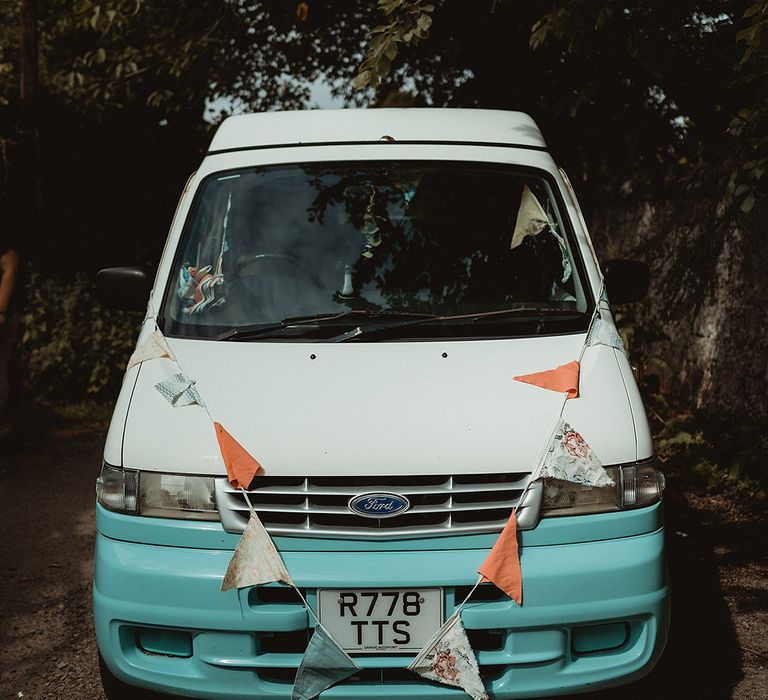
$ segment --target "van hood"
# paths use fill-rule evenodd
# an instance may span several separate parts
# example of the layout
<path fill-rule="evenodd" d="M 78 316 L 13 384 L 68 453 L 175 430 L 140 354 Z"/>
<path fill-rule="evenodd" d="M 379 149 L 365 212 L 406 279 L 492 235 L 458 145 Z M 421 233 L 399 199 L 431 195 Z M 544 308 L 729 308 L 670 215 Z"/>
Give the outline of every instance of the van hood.
<path fill-rule="evenodd" d="M 436 342 L 361 342 L 329 344 L 278 342 L 233 342 L 168 339 L 182 369 L 193 380 L 211 415 L 263 465 L 266 475 L 374 475 L 530 471 L 556 423 L 563 395 L 513 380 L 514 376 L 553 368 L 578 358 L 584 339 L 584 334 L 522 339 Z M 140 365 L 123 432 L 122 463 L 127 468 L 213 475 L 226 474 L 209 414 L 199 406 L 172 407 L 154 386 L 179 371 L 175 363 L 164 358 Z M 581 367 L 580 398 L 568 401 L 563 417 L 585 437 L 605 465 L 635 459 L 635 427 L 614 349 L 596 345 L 586 350 Z"/>

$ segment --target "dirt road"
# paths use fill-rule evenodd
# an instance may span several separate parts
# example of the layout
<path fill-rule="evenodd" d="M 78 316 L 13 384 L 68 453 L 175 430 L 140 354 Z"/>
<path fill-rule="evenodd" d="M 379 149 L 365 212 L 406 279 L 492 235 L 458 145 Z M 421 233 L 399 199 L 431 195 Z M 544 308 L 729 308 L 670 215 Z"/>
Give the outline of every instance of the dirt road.
<path fill-rule="evenodd" d="M 29 700 L 102 700 L 90 608 L 90 588 L 94 523 L 94 480 L 99 468 L 105 423 L 85 421 L 46 428 L 43 432 L 18 436 L 0 447 L 0 567 L 0 698 L 25 698 Z M 683 492 L 673 477 L 670 481 L 666 510 L 674 604 L 671 637 L 663 659 L 649 678 L 623 689 L 580 697 L 585 700 L 618 700 L 684 698 L 753 700 L 768 697 L 768 524 L 723 501 Z"/>

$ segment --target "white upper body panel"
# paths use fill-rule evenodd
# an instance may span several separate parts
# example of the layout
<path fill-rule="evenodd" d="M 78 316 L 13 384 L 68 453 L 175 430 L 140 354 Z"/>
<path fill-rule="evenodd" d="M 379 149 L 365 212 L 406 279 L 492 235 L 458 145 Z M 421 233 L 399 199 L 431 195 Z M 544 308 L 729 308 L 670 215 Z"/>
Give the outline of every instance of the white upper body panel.
<path fill-rule="evenodd" d="M 502 340 L 335 343 L 228 342 L 168 339 L 183 371 L 193 379 L 213 418 L 219 422 L 263 465 L 266 475 L 386 475 L 522 471 L 530 469 L 554 428 L 563 399 L 562 395 L 514 380 L 513 376 L 556 367 L 578 357 L 585 335 Z M 172 407 L 153 386 L 179 370 L 169 359 L 143 363 L 131 402 L 123 446 L 125 467 L 174 472 L 225 475 L 212 424 L 205 410 L 197 406 Z M 583 360 L 580 398 L 568 401 L 564 415 L 580 431 L 606 464 L 634 459 L 636 450 L 631 410 L 612 350 L 598 345 L 588 350 Z"/>
<path fill-rule="evenodd" d="M 365 475 L 497 472 L 531 469 L 554 427 L 562 401 L 562 395 L 512 380 L 515 375 L 550 369 L 578 358 L 584 341 L 584 334 L 501 340 L 323 343 L 293 342 L 219 342 L 208 340 L 168 339 L 184 372 L 193 378 L 210 412 L 264 467 L 267 475 Z M 546 171 L 558 187 L 577 242 L 593 299 L 599 297 L 601 278 L 579 210 L 551 156 L 540 148 L 545 144 L 532 119 L 519 113 L 460 110 L 352 110 L 254 115 L 229 118 L 216 134 L 209 154 L 187 184 L 175 215 L 160 264 L 140 341 L 151 332 L 190 208 L 199 185 L 209 175 L 232 169 L 282 163 L 369 160 L 434 160 L 513 164 Z M 128 373 L 110 427 L 104 459 L 130 468 L 204 474 L 225 474 L 210 418 L 200 406 L 172 408 L 153 386 L 179 370 L 169 360 L 153 360 Z M 568 401 L 563 415 L 584 437 L 606 465 L 648 456 L 651 437 L 627 359 L 606 346 L 588 348 L 582 360 L 581 398 Z M 378 141 L 385 133 L 396 142 Z"/>
<path fill-rule="evenodd" d="M 281 145 L 302 145 L 318 143 L 362 142 L 395 141 L 417 142 L 494 143 L 539 148 L 544 148 L 546 144 L 535 122 L 525 113 L 498 110 L 424 109 L 360 109 L 273 112 L 235 116 L 224 121 L 215 134 L 209 149 L 211 153 L 236 149 L 273 147 Z"/>

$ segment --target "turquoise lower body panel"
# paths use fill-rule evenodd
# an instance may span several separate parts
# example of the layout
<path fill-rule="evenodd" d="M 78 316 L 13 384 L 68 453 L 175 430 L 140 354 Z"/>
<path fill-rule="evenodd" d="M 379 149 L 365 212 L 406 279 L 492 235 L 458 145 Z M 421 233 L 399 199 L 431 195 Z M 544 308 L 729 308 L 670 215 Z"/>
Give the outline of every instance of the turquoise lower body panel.
<path fill-rule="evenodd" d="M 94 589 L 94 614 L 99 649 L 113 674 L 127 683 L 182 696 L 202 698 L 290 699 L 293 678 L 312 623 L 302 605 L 288 596 L 268 596 L 254 589 L 221 593 L 219 589 L 232 550 L 135 543 L 97 535 Z M 664 648 L 669 616 L 669 596 L 665 565 L 663 528 L 642 534 L 581 543 L 521 547 L 524 593 L 522 608 L 489 587 L 485 599 L 468 603 L 461 615 L 475 649 L 487 689 L 494 699 L 540 697 L 615 686 L 640 677 L 650 670 Z M 489 551 L 486 547 L 471 549 L 344 551 L 284 551 L 284 559 L 297 585 L 305 591 L 310 605 L 316 606 L 317 587 L 444 587 L 444 610 L 448 616 L 477 577 L 475 571 Z M 419 698 L 443 699 L 467 697 L 460 691 L 424 681 L 405 670 L 412 656 L 356 656 L 363 673 L 323 693 L 322 698 L 368 698 L 372 699 Z M 451 537 L 434 540 L 447 548 Z"/>

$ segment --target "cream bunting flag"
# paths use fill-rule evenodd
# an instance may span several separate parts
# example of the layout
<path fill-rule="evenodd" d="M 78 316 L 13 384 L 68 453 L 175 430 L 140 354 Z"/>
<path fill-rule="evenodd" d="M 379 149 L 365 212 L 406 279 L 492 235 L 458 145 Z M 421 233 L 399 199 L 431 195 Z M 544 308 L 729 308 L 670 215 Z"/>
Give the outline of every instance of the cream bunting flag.
<path fill-rule="evenodd" d="M 314 630 L 313 634 L 296 675 L 292 695 L 292 700 L 311 700 L 336 683 L 352 676 L 361 669 L 336 642 L 327 630 L 318 623 Z"/>
<path fill-rule="evenodd" d="M 294 586 L 293 581 L 283 561 L 272 540 L 255 512 L 251 511 L 250 517 L 242 536 L 235 550 L 221 585 L 221 591 L 258 585 L 266 583 L 279 582 Z"/>
<path fill-rule="evenodd" d="M 558 479 L 595 487 L 610 486 L 614 483 L 593 451 L 580 434 L 561 418 L 559 422 L 538 477 Z"/>
<path fill-rule="evenodd" d="M 479 673 L 478 664 L 460 617 L 460 612 L 456 611 L 445 623 L 431 639 L 408 667 L 409 670 L 427 679 L 462 689 L 474 700 L 489 700 Z"/>
<path fill-rule="evenodd" d="M 204 406 L 201 396 L 195 387 L 195 381 L 186 376 L 184 373 L 177 373 L 168 379 L 155 385 L 155 387 L 158 391 L 172 406 L 177 407 L 195 405 Z"/>
<path fill-rule="evenodd" d="M 148 336 L 142 344 L 137 347 L 131 356 L 126 367 L 126 372 L 134 366 L 151 359 L 166 358 L 175 361 L 176 359 L 166 340 L 163 335 L 159 330 L 155 330 Z"/>
<path fill-rule="evenodd" d="M 532 235 L 536 235 L 545 229 L 548 225 L 549 221 L 545 212 L 538 200 L 526 184 L 522 194 L 514 231 L 510 246 L 511 250 L 521 245 L 526 236 Z"/>

